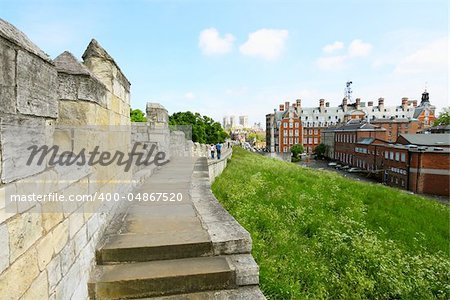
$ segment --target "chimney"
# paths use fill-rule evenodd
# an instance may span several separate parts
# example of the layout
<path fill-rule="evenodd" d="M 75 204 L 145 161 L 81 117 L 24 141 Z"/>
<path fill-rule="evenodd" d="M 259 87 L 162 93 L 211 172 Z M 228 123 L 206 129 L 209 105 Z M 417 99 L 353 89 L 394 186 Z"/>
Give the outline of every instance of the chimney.
<path fill-rule="evenodd" d="M 298 108 L 302 107 L 301 106 L 301 99 L 297 99 L 296 102 L 297 109 Z"/>
<path fill-rule="evenodd" d="M 384 109 L 384 98 L 379 98 L 378 101 L 378 105 L 379 107 L 383 107 Z"/>
<path fill-rule="evenodd" d="M 356 106 L 356 109 L 359 109 L 360 108 L 360 104 L 361 100 L 360 98 L 356 98 L 355 102 Z"/>
<path fill-rule="evenodd" d="M 417 107 L 417 100 L 413 100 L 412 103 L 413 103 L 413 107 Z"/>
<path fill-rule="evenodd" d="M 329 107 L 330 103 L 328 102 L 326 102 L 325 105 L 327 108 Z"/>
<path fill-rule="evenodd" d="M 319 101 L 319 105 L 321 109 L 324 107 L 325 100 L 324 99 L 320 99 Z"/>
<path fill-rule="evenodd" d="M 373 101 L 369 101 L 368 104 L 369 107 L 373 106 Z"/>
<path fill-rule="evenodd" d="M 282 112 L 284 111 L 284 106 L 285 105 L 281 104 L 279 106 L 279 111 Z"/>
<path fill-rule="evenodd" d="M 407 97 L 403 97 L 401 103 L 403 109 L 406 109 L 408 105 L 408 99 Z"/>
<path fill-rule="evenodd" d="M 285 110 L 288 111 L 290 106 L 290 104 L 287 100 L 285 103 Z"/>

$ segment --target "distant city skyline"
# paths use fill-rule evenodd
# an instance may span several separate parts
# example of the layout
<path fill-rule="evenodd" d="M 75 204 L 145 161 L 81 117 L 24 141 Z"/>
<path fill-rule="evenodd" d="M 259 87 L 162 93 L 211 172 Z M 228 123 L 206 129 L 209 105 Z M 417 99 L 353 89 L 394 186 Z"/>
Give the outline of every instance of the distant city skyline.
<path fill-rule="evenodd" d="M 315 107 L 321 97 L 334 106 L 342 101 L 346 81 L 353 81 L 353 97 L 365 102 L 385 98 L 385 105 L 394 105 L 404 97 L 419 100 L 427 84 L 431 102 L 437 107 L 437 115 L 448 103 L 448 2 L 443 0 L 387 1 L 222 1 L 215 2 L 197 1 L 110 1 L 0 0 L 1 10 L 0 16 L 22 30 L 53 59 L 67 49 L 79 59 L 92 37 L 110 52 L 131 82 L 131 107 L 144 110 L 147 102 L 162 103 L 170 113 L 190 110 L 212 117 L 220 123 L 223 116 L 242 111 L 249 116 L 249 124 L 264 122 L 265 114 L 273 110 L 280 103 L 301 98 L 304 106 Z"/>

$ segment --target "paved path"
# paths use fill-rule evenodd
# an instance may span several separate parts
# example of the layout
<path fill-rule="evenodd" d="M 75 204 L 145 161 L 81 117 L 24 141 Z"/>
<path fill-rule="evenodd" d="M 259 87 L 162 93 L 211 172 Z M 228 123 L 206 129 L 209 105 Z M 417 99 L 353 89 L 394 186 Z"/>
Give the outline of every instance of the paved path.
<path fill-rule="evenodd" d="M 245 282 L 239 260 L 253 263 L 250 254 L 230 253 L 223 255 L 214 250 L 214 244 L 211 240 L 211 235 L 203 224 L 191 196 L 192 176 L 196 162 L 196 158 L 175 158 L 152 176 L 134 192 L 135 200 L 129 204 L 125 212 L 110 230 L 103 244 L 97 252 L 97 266 L 88 287 L 91 299 L 113 299 L 157 297 L 175 295 L 175 299 L 264 299 L 254 281 Z M 173 201 L 162 201 L 169 199 Z"/>

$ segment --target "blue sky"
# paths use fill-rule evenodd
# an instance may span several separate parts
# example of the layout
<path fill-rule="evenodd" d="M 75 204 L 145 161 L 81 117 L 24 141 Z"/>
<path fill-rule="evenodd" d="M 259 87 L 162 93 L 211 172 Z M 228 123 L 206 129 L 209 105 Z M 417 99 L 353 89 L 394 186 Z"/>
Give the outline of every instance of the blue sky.
<path fill-rule="evenodd" d="M 426 81 L 432 103 L 440 109 L 448 105 L 448 17 L 449 9 L 447 1 L 382 1 L 277 1 L 271 0 L 243 1 L 166 1 L 139 0 L 129 1 L 43 1 L 0 0 L 0 17 L 12 23 L 24 32 L 53 59 L 67 49 L 79 59 L 91 38 L 95 38 L 113 56 L 132 84 L 132 107 L 144 109 L 146 102 L 160 102 L 171 112 L 190 110 L 206 114 L 220 121 L 224 115 L 249 115 L 250 122 L 264 122 L 264 116 L 280 103 L 301 98 L 304 106 L 317 106 L 320 98 L 324 98 L 333 105 L 338 105 L 342 99 L 346 80 L 353 80 L 354 96 L 370 102 L 384 96 L 386 105 L 399 104 L 402 96 L 420 100 Z"/>

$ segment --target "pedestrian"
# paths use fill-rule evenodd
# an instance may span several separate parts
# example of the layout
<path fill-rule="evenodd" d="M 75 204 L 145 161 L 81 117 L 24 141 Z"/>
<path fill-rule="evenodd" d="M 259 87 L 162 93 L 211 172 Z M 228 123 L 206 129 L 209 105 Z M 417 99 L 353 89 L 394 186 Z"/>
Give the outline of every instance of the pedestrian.
<path fill-rule="evenodd" d="M 215 151 L 216 149 L 214 144 L 211 144 L 210 150 L 211 152 L 211 158 L 214 159 Z"/>
<path fill-rule="evenodd" d="M 221 154 L 222 144 L 219 143 L 221 142 L 218 142 L 215 147 L 216 147 L 217 153 L 217 159 L 220 159 L 221 158 Z"/>

